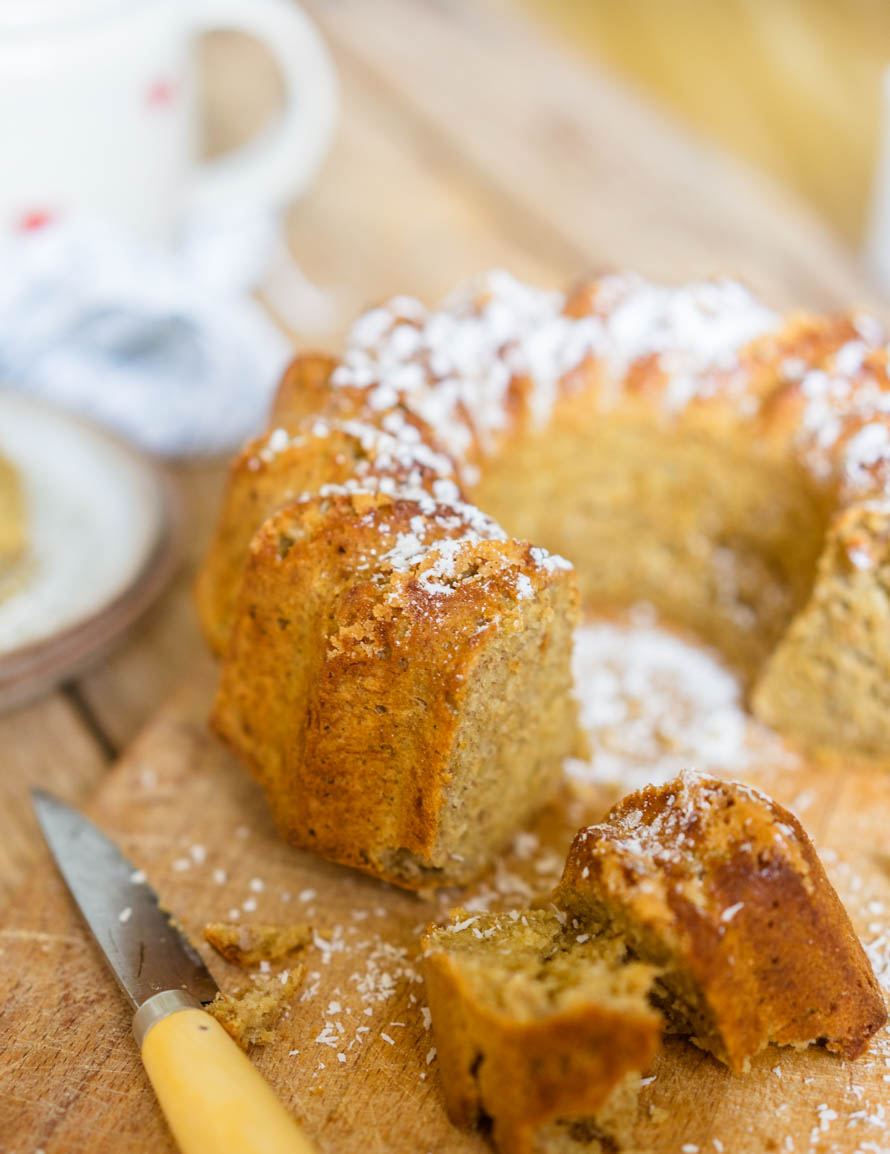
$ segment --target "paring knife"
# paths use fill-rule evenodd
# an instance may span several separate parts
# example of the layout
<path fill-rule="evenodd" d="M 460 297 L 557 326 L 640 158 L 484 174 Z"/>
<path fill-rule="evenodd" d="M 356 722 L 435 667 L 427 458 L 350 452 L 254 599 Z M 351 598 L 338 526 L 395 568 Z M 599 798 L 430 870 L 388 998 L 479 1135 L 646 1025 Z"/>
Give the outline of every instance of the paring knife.
<path fill-rule="evenodd" d="M 314 1148 L 294 1123 L 270 1087 L 222 1027 L 202 1007 L 213 999 L 218 987 L 198 954 L 160 909 L 157 896 L 119 849 L 84 816 L 47 792 L 31 790 L 36 816 L 65 882 L 134 1011 L 133 1030 L 146 1069 L 168 1123 L 183 1154 L 314 1154 Z"/>

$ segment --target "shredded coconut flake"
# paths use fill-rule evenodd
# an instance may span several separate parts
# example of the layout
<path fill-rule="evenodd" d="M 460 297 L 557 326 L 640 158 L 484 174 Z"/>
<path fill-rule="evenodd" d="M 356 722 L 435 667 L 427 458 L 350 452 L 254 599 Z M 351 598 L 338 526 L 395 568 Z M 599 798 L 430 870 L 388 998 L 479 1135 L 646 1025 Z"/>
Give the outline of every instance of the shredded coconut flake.
<path fill-rule="evenodd" d="M 649 624 L 652 618 L 641 610 L 637 615 L 640 625 L 587 624 L 576 631 L 573 667 L 581 720 L 593 752 L 589 761 L 567 760 L 567 772 L 577 780 L 636 789 L 649 782 L 665 783 L 691 765 L 702 771 L 738 773 L 763 763 L 788 764 L 790 757 L 779 740 L 745 714 L 737 681 L 713 656 Z"/>

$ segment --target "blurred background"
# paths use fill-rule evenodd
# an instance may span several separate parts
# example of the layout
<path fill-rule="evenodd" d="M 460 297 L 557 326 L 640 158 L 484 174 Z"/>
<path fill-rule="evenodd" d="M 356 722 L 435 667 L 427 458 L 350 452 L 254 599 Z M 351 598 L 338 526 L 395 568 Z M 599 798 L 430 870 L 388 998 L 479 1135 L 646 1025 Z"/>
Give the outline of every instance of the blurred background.
<path fill-rule="evenodd" d="M 668 4 L 652 0 L 521 0 L 571 44 L 640 87 L 643 92 L 711 140 L 773 176 L 810 202 L 852 246 L 864 241 L 879 136 L 881 82 L 890 54 L 890 5 L 876 0 L 673 0 Z"/>

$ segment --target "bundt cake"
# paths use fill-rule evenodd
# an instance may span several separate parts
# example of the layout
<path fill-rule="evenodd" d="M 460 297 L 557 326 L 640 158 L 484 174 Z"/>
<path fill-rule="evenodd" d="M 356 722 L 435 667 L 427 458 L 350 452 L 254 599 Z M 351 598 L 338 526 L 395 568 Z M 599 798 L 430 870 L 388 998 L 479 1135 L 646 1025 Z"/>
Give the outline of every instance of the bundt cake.
<path fill-rule="evenodd" d="M 19 474 L 13 465 L 0 454 L 0 582 L 4 575 L 21 556 L 25 546 L 25 526 L 24 499 Z"/>
<path fill-rule="evenodd" d="M 647 995 L 656 971 L 640 962 L 625 962 L 621 946 L 613 940 L 592 937 L 564 926 L 553 912 L 531 911 L 500 914 L 454 914 L 447 925 L 430 927 L 423 940 L 423 969 L 448 1117 L 461 1128 L 490 1127 L 493 1142 L 505 1154 L 534 1154 L 548 1150 L 614 1150 L 626 1143 L 634 1116 L 639 1077 L 655 1056 L 661 1036 L 661 1016 L 649 1003 Z"/>
<path fill-rule="evenodd" d="M 885 1004 L 864 951 L 810 841 L 797 819 L 768 797 L 744 785 L 689 773 L 665 785 L 647 787 L 622 799 L 600 823 L 577 833 L 553 899 L 574 932 L 617 937 L 634 957 L 658 968 L 652 994 L 671 1031 L 687 1035 L 737 1072 L 746 1068 L 750 1057 L 770 1043 L 799 1046 L 818 1041 L 849 1059 L 858 1057 L 887 1019 Z"/>
<path fill-rule="evenodd" d="M 470 843 L 475 816 L 448 767 L 449 734 L 494 750 L 513 794 L 537 782 L 524 814 L 556 779 L 553 701 L 569 618 L 555 621 L 572 580 L 540 547 L 573 560 L 585 605 L 646 599 L 720 648 L 745 678 L 758 716 L 803 740 L 878 752 L 890 747 L 890 656 L 884 552 L 890 481 L 890 394 L 883 334 L 869 315 L 782 320 L 730 280 L 666 289 L 629 274 L 607 276 L 570 295 L 539 291 L 497 271 L 478 279 L 432 312 L 409 297 L 396 297 L 357 319 L 340 363 L 319 356 L 298 358 L 283 379 L 266 436 L 248 446 L 234 465 L 221 520 L 198 585 L 199 610 L 210 644 L 224 656 L 216 726 L 263 782 L 284 832 L 329 854 L 335 827 L 351 809 L 344 798 L 369 787 L 415 809 L 384 821 L 394 836 L 412 825 L 424 838 L 386 846 L 386 854 L 448 881 L 441 840 L 433 852 L 433 811 L 450 812 Z M 527 708 L 521 733 L 484 734 L 452 693 L 474 646 L 468 614 L 454 639 L 441 589 L 430 599 L 432 569 L 443 567 L 442 525 L 461 538 L 477 516 L 488 527 L 455 556 L 453 590 L 468 581 L 485 638 L 535 616 L 546 721 Z M 381 706 L 369 725 L 369 686 L 408 695 L 415 666 L 428 687 L 410 709 Z M 498 721 L 495 702 L 484 707 L 486 725 L 513 725 L 522 700 L 531 701 L 536 663 L 525 662 L 515 700 Z M 480 554 L 498 558 L 496 588 L 473 569 Z M 469 512 L 468 500 L 501 524 L 514 543 L 495 544 L 493 522 Z M 345 619 L 362 650 L 360 663 L 343 646 Z M 381 843 L 354 851 L 375 872 Z M 287 563 L 277 538 L 303 542 Z M 395 579 L 406 608 L 386 598 Z M 511 660 L 519 661 L 519 638 L 510 633 Z M 565 706 L 564 747 L 574 740 Z M 452 718 L 444 731 L 434 719 L 442 709 Z M 475 862 L 495 843 L 485 835 Z M 344 784 L 365 773 L 364 787 Z M 337 540 L 335 558 L 322 542 Z M 498 686 L 513 682 L 503 667 Z"/>

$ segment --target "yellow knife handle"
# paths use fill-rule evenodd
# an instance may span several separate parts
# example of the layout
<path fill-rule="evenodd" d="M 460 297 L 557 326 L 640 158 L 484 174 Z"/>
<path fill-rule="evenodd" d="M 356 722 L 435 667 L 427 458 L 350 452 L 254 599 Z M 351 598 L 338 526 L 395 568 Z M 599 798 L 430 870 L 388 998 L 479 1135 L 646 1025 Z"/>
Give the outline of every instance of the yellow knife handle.
<path fill-rule="evenodd" d="M 167 991 L 152 998 L 141 1007 L 134 1020 L 134 1028 L 144 1064 L 164 1114 L 182 1154 L 315 1154 L 315 1148 L 304 1136 L 267 1083 L 218 1022 L 205 1011 L 195 999 L 181 991 Z"/>

